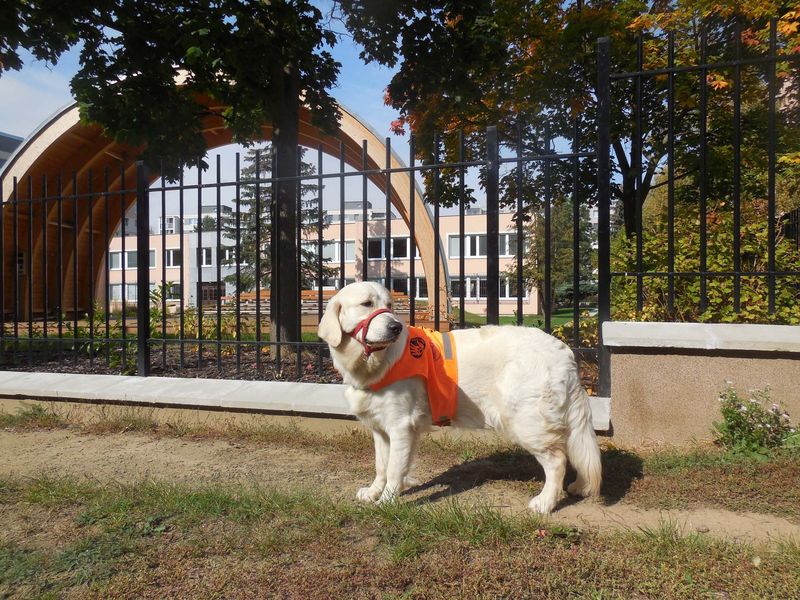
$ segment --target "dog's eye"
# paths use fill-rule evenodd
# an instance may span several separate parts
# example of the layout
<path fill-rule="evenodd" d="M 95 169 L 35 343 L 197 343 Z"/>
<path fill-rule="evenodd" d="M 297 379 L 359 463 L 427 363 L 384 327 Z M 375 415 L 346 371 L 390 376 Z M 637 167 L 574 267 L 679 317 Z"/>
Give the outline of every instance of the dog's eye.
<path fill-rule="evenodd" d="M 367 307 L 371 307 L 373 304 L 374 303 L 370 300 L 369 300 L 362 302 L 361 305 Z"/>

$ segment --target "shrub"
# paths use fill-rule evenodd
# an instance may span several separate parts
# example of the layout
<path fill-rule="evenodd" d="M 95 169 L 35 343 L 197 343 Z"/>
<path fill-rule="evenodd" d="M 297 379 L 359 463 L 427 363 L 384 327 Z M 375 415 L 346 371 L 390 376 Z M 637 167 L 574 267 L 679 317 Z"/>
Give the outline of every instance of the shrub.
<path fill-rule="evenodd" d="M 718 444 L 731 451 L 738 453 L 747 453 L 764 454 L 766 450 L 794 444 L 797 436 L 796 429 L 791 425 L 788 413 L 777 404 L 770 402 L 769 389 L 750 391 L 750 398 L 746 401 L 740 398 L 735 389 L 729 386 L 719 397 L 722 420 L 714 424 L 715 440 Z"/>

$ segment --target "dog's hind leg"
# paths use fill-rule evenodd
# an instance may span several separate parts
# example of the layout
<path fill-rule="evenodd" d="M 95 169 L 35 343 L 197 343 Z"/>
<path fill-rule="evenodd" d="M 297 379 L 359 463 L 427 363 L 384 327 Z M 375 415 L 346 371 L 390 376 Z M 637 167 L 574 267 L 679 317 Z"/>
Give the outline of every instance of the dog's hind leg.
<path fill-rule="evenodd" d="M 547 450 L 535 450 L 529 449 L 543 468 L 545 475 L 545 483 L 541 493 L 530 501 L 528 507 L 532 510 L 544 515 L 550 514 L 563 495 L 562 487 L 566 471 L 566 454 L 562 448 L 555 447 Z"/>
<path fill-rule="evenodd" d="M 418 445 L 419 433 L 413 428 L 408 426 L 393 428 L 389 433 L 389 453 L 386 474 L 386 486 L 378 501 L 379 503 L 394 500 L 405 488 L 414 455 Z"/>
<path fill-rule="evenodd" d="M 387 477 L 387 466 L 389 455 L 389 438 L 385 432 L 373 430 L 373 435 L 375 454 L 375 467 L 376 475 L 374 480 L 370 486 L 361 488 L 357 491 L 357 499 L 361 501 L 374 502 L 378 500 L 386 487 Z"/>

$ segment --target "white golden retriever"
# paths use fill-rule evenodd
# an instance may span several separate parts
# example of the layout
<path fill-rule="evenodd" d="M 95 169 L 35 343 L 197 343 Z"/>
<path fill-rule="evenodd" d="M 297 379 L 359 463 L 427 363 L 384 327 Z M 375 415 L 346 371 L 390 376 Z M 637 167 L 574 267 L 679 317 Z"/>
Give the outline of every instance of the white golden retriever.
<path fill-rule="evenodd" d="M 600 452 L 592 425 L 588 398 L 580 383 L 572 351 L 560 341 L 535 328 L 504 326 L 452 331 L 458 369 L 458 390 L 457 411 L 451 423 L 454 427 L 497 430 L 532 453 L 544 469 L 545 483 L 541 493 L 530 501 L 529 508 L 541 514 L 550 514 L 561 498 L 567 458 L 577 472 L 577 480 L 568 486 L 569 493 L 584 496 L 598 495 L 601 482 Z M 330 300 L 319 326 L 319 337 L 329 344 L 334 365 L 349 386 L 345 393 L 351 411 L 372 431 L 375 447 L 376 476 L 371 485 L 358 491 L 357 498 L 363 501 L 384 502 L 394 498 L 409 486 L 409 472 L 420 434 L 433 428 L 425 381 L 420 376 L 403 379 L 374 392 L 369 386 L 380 380 L 406 349 L 409 329 L 391 313 L 391 296 L 383 286 L 371 282 L 359 282 L 344 287 Z"/>

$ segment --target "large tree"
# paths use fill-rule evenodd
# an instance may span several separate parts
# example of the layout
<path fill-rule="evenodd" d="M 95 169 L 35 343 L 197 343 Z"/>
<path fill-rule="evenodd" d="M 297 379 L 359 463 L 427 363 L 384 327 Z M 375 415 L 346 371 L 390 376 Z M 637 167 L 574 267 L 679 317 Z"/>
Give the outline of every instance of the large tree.
<path fill-rule="evenodd" d="M 430 155 L 435 134 L 465 130 L 472 157 L 483 157 L 483 132 L 487 125 L 499 125 L 502 144 L 516 150 L 519 126 L 525 153 L 543 152 L 548 138 L 569 142 L 577 130 L 579 151 L 593 151 L 596 140 L 596 39 L 609 35 L 612 43 L 612 71 L 634 71 L 637 65 L 636 35 L 645 33 L 645 68 L 662 67 L 666 64 L 665 30 L 676 31 L 678 64 L 698 64 L 701 36 L 707 38 L 706 59 L 722 61 L 733 58 L 735 21 L 740 20 L 744 56 L 751 57 L 765 53 L 770 17 L 779 17 L 780 49 L 796 46 L 800 1 L 760 0 L 745 3 L 733 0 L 527 0 L 340 0 L 346 26 L 363 47 L 362 58 L 398 68 L 387 89 L 386 101 L 401 112 L 396 128 L 408 126 L 417 137 L 419 150 Z M 635 80 L 615 82 L 613 88 L 612 158 L 621 185 L 612 187 L 612 193 L 621 204 L 626 233 L 635 233 L 637 209 L 657 182 L 667 151 L 666 77 L 646 77 L 641 80 L 641 98 L 637 100 Z M 698 107 L 699 73 L 675 78 L 676 177 L 698 179 L 699 112 Z M 730 145 L 729 93 L 709 97 L 708 148 Z M 744 75 L 753 84 L 743 106 L 743 121 L 756 122 L 766 119 L 766 102 L 755 102 L 766 86 L 765 68 L 749 70 Z M 593 198 L 596 180 L 592 161 L 584 161 L 579 172 L 579 192 L 582 198 Z M 553 164 L 553 187 L 568 190 L 572 188 L 570 164 Z M 731 184 L 724 163 L 711 155 L 707 165 L 710 182 Z M 525 174 L 528 199 L 544 196 L 541 173 L 528 169 Z M 708 93 L 722 90 L 726 82 L 709 72 Z M 797 100 L 797 80 L 780 71 L 779 76 Z M 510 176 L 505 191 L 509 203 L 515 198 L 515 176 Z M 753 129 L 743 145 L 755 146 L 764 134 Z M 454 135 L 446 149 L 450 159 L 458 155 Z M 791 145 L 791 128 L 778 133 Z"/>
<path fill-rule="evenodd" d="M 80 67 L 71 84 L 83 120 L 101 125 L 106 135 L 135 146 L 144 145 L 143 158 L 151 161 L 164 160 L 174 175 L 184 162 L 206 152 L 201 122 L 209 116 L 220 117 L 236 141 L 247 143 L 260 138 L 262 123 L 271 123 L 277 160 L 275 176 L 287 179 L 276 186 L 276 233 L 282 257 L 271 276 L 280 283 L 273 293 L 273 317 L 280 312 L 281 340 L 294 342 L 299 314 L 297 281 L 296 238 L 298 206 L 294 177 L 298 162 L 299 111 L 302 103 L 309 107 L 315 124 L 332 132 L 339 118 L 336 103 L 328 92 L 336 82 L 339 66 L 326 48 L 336 43 L 333 34 L 325 29 L 320 12 L 309 0 L 156 0 L 9 0 L 0 7 L 0 72 L 23 67 L 21 50 L 29 50 L 35 58 L 55 63 L 67 49 L 80 44 Z"/>

